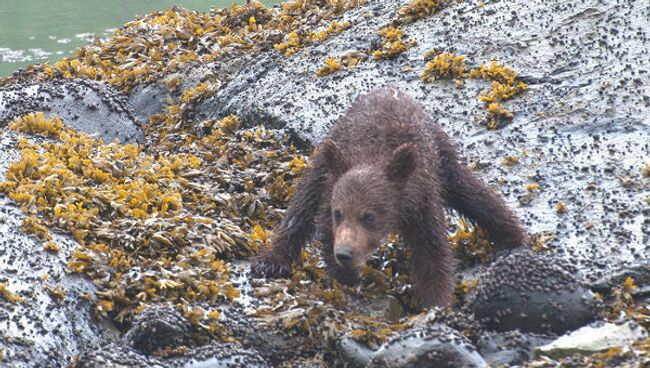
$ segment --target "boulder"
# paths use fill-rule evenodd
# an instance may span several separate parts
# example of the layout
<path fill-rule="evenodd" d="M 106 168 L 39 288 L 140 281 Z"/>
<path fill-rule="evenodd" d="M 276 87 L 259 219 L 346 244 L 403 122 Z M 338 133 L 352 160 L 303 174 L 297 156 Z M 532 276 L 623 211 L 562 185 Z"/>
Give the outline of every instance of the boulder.
<path fill-rule="evenodd" d="M 527 250 L 523 250 L 498 259 L 482 274 L 478 278 L 477 291 L 472 306 L 477 319 L 489 329 L 503 331 L 519 329 L 524 332 L 551 333 L 559 334 L 582 326 L 597 318 L 597 300 L 593 293 L 580 284 L 580 278 L 576 267 L 561 259 Z"/>

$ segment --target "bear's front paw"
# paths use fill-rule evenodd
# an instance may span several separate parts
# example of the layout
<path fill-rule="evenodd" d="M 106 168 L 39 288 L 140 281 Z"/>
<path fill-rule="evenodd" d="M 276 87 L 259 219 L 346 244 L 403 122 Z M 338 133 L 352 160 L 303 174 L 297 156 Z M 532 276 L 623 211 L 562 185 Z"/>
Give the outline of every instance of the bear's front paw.
<path fill-rule="evenodd" d="M 274 257 L 264 255 L 255 257 L 251 266 L 251 272 L 253 277 L 262 278 L 272 278 L 289 277 L 291 274 L 291 264 L 280 260 L 274 259 Z"/>
<path fill-rule="evenodd" d="M 447 306 L 451 303 L 452 299 L 452 293 L 448 291 L 439 291 L 437 292 L 431 289 L 416 288 L 412 298 L 412 305 L 417 309 L 422 309 L 436 307 L 443 307 Z"/>

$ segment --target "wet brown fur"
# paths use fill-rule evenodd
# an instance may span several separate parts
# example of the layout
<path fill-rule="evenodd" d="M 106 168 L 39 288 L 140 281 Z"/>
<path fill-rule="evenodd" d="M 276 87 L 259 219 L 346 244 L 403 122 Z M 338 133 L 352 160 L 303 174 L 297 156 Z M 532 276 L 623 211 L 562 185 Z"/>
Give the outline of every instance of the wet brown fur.
<path fill-rule="evenodd" d="M 290 272 L 292 262 L 298 259 L 302 248 L 317 230 L 324 248 L 323 253 L 331 273 L 342 282 L 350 284 L 357 280 L 357 268 L 365 262 L 387 234 L 397 229 L 412 252 L 412 266 L 415 283 L 414 294 L 415 304 L 423 307 L 447 305 L 451 301 L 454 284 L 455 257 L 447 241 L 443 205 L 454 208 L 486 229 L 490 240 L 500 249 L 516 247 L 526 242 L 526 234 L 519 220 L 496 193 L 487 187 L 461 162 L 457 149 L 446 134 L 426 114 L 419 103 L 406 94 L 393 89 L 377 89 L 360 96 L 334 126 L 315 154 L 312 166 L 306 170 L 282 222 L 274 231 L 271 249 L 257 258 L 253 265 L 253 272 L 259 276 L 285 276 Z M 349 246 L 353 249 L 353 267 L 343 267 L 334 255 L 339 248 Z M 342 213 L 339 219 L 335 218 L 334 211 Z"/>

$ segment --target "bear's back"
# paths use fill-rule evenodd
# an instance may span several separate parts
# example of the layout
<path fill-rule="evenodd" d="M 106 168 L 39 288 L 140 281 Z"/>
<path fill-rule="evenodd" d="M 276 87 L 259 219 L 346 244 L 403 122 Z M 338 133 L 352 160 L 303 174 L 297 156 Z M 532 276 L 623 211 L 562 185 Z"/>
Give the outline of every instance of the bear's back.
<path fill-rule="evenodd" d="M 408 95 L 395 89 L 389 88 L 377 88 L 357 98 L 343 116 L 338 120 L 330 131 L 329 138 L 336 142 L 344 155 L 352 164 L 361 163 L 371 163 L 381 161 L 387 161 L 395 148 L 405 143 L 410 143 L 418 146 L 422 157 L 425 161 L 434 154 L 435 132 L 431 129 L 434 123 L 430 120 L 418 102 Z"/>

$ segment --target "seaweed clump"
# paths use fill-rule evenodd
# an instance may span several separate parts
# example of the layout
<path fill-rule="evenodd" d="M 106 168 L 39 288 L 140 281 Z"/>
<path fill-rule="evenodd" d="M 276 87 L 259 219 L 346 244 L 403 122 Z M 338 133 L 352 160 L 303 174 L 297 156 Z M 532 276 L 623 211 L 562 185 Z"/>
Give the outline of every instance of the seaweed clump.
<path fill-rule="evenodd" d="M 368 55 L 362 52 L 354 51 L 350 51 L 338 57 L 334 58 L 327 57 L 325 61 L 325 64 L 316 71 L 316 76 L 321 77 L 334 73 L 343 69 L 351 68 L 366 60 Z"/>
<path fill-rule="evenodd" d="M 484 229 L 477 225 L 471 225 L 467 220 L 460 218 L 457 223 L 455 231 L 448 237 L 451 246 L 456 252 L 462 266 L 469 266 L 478 261 L 485 263 L 489 263 L 492 259 L 492 255 L 494 250 L 492 245 L 487 238 L 487 234 Z"/>
<path fill-rule="evenodd" d="M 5 283 L 0 283 L 0 297 L 10 303 L 14 304 L 23 302 L 23 298 L 12 292 L 8 289 L 8 285 Z"/>
<path fill-rule="evenodd" d="M 388 26 L 378 31 L 378 35 L 382 36 L 381 48 L 373 52 L 372 57 L 375 59 L 386 59 L 395 57 L 416 44 L 416 40 L 410 40 L 405 42 L 405 32 L 399 27 Z"/>
<path fill-rule="evenodd" d="M 492 88 L 486 93 L 479 97 L 487 106 L 487 110 L 490 115 L 486 124 L 489 129 L 496 129 L 505 121 L 513 119 L 513 114 L 506 109 L 502 104 L 502 102 L 513 98 L 521 94 L 526 91 L 527 85 L 521 81 L 517 81 L 517 73 L 511 69 L 493 60 L 488 66 L 480 63 L 479 67 L 470 71 L 470 78 L 479 78 L 492 81 Z"/>
<path fill-rule="evenodd" d="M 458 56 L 452 53 L 444 52 L 435 56 L 432 61 L 428 62 L 420 78 L 424 82 L 431 82 L 439 78 L 448 78 L 452 77 L 461 78 L 465 78 L 467 69 L 465 62 L 465 56 L 461 55 Z"/>
<path fill-rule="evenodd" d="M 149 302 L 172 301 L 192 310 L 191 303 L 204 301 L 221 302 L 235 299 L 240 293 L 230 282 L 228 259 L 254 254 L 260 245 L 251 234 L 257 234 L 258 227 L 271 228 L 279 219 L 275 206 L 285 206 L 291 183 L 305 165 L 304 157 L 287 144 L 286 137 L 279 139 L 264 129 L 241 130 L 237 117 L 227 117 L 212 124 L 212 132 L 204 137 L 187 138 L 184 154 L 161 150 L 157 155 L 148 154 L 138 145 L 108 144 L 67 127 L 56 117 L 47 120 L 42 112 L 14 119 L 8 129 L 28 134 L 29 139 L 20 138 L 21 158 L 9 166 L 5 181 L 0 184 L 0 191 L 17 203 L 28 216 L 22 226 L 44 241 L 52 239 L 48 229 L 72 235 L 80 245 L 71 255 L 68 265 L 69 271 L 87 275 L 97 287 L 94 301 L 98 315 L 108 315 L 121 323 Z M 58 299 L 60 294 L 53 287 L 50 293 Z M 249 168 L 257 168 L 257 174 L 251 177 Z"/>
<path fill-rule="evenodd" d="M 446 5 L 450 2 L 449 1 L 443 0 L 413 0 L 399 9 L 395 21 L 396 23 L 404 25 L 413 23 L 419 20 L 435 14 Z"/>

